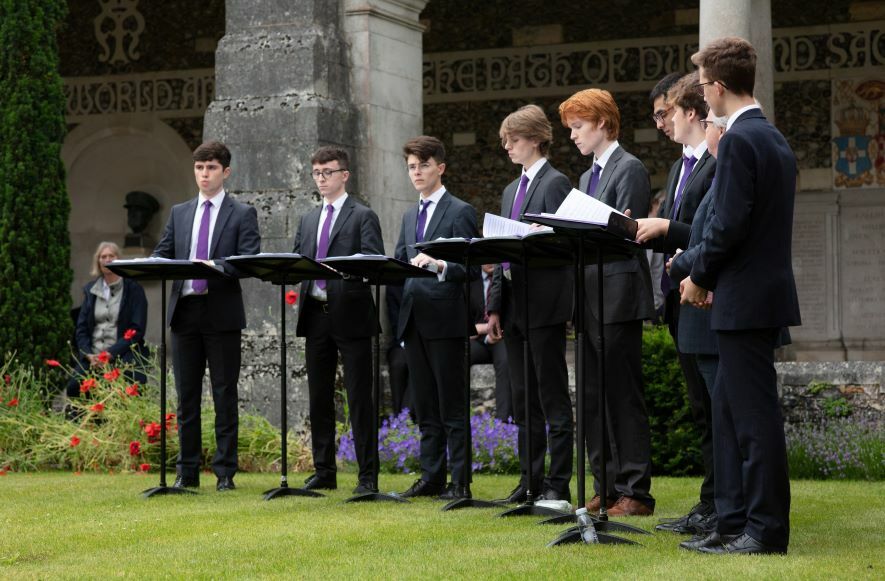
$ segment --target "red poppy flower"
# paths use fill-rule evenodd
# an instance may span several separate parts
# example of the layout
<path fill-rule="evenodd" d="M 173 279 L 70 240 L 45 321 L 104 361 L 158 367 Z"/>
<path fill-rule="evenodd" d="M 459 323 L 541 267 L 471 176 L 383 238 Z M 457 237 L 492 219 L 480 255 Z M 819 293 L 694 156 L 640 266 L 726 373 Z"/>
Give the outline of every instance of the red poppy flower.
<path fill-rule="evenodd" d="M 148 436 L 149 442 L 154 441 L 159 436 L 161 431 L 161 427 L 159 423 L 155 422 L 152 422 L 144 427 L 144 433 Z"/>
<path fill-rule="evenodd" d="M 141 463 L 139 467 L 140 471 L 144 472 L 148 472 L 150 469 L 151 465 L 148 463 Z"/>
<path fill-rule="evenodd" d="M 167 429 L 169 429 L 170 428 L 170 424 L 174 422 L 176 415 L 173 413 L 167 413 L 165 417 L 165 421 Z"/>
<path fill-rule="evenodd" d="M 92 389 L 96 384 L 96 380 L 93 378 L 89 378 L 82 381 L 80 385 L 80 393 L 86 393 Z"/>
<path fill-rule="evenodd" d="M 4 381 L 6 385 L 10 385 L 11 381 L 11 377 L 9 374 L 5 374 L 4 377 Z"/>
<path fill-rule="evenodd" d="M 123 338 L 128 341 L 130 341 L 136 336 L 137 332 L 135 329 L 129 329 L 124 332 Z"/>
<path fill-rule="evenodd" d="M 52 367 L 59 367 L 60 363 L 56 360 L 52 359 L 46 359 L 45 362 L 46 365 Z"/>
<path fill-rule="evenodd" d="M 136 456 L 141 453 L 141 449 L 140 442 L 136 441 L 132 441 L 129 445 L 129 452 L 131 456 Z"/>
<path fill-rule="evenodd" d="M 136 383 L 126 387 L 125 391 L 127 395 L 132 396 L 138 396 L 139 394 L 139 387 L 137 383 Z"/>
<path fill-rule="evenodd" d="M 91 412 L 92 411 L 98 413 L 102 412 L 105 408 L 105 405 L 100 402 L 93 405 L 89 408 Z"/>
<path fill-rule="evenodd" d="M 293 290 L 289 290 L 285 296 L 286 303 L 290 305 L 296 305 L 298 298 L 298 293 Z"/>
<path fill-rule="evenodd" d="M 103 351 L 98 355 L 98 359 L 101 363 L 106 364 L 110 361 L 111 357 L 109 353 L 107 351 Z"/>
<path fill-rule="evenodd" d="M 81 439 L 75 435 L 70 437 L 70 447 L 75 447 L 79 445 L 81 441 Z"/>
<path fill-rule="evenodd" d="M 0 468 L 0 476 L 4 476 L 8 473 L 7 472 L 4 468 Z"/>
<path fill-rule="evenodd" d="M 18 398 L 14 398 L 7 402 L 7 406 L 10 407 L 14 407 L 18 406 L 19 402 L 19 400 Z"/>
<path fill-rule="evenodd" d="M 115 368 L 108 372 L 103 374 L 103 377 L 108 381 L 113 381 L 117 379 L 120 375 L 120 373 L 119 369 Z"/>

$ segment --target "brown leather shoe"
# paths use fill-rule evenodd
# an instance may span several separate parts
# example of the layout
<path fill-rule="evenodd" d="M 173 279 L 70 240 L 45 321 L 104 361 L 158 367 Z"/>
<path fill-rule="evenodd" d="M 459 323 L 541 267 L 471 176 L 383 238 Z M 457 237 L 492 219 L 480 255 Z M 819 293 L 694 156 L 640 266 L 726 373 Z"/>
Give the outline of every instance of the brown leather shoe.
<path fill-rule="evenodd" d="M 653 509 L 640 501 L 628 496 L 622 496 L 608 511 L 608 515 L 613 517 L 618 516 L 649 516 L 653 515 Z"/>
<path fill-rule="evenodd" d="M 595 495 L 586 505 L 588 512 L 593 513 L 598 513 L 600 509 L 601 503 L 601 499 L 599 495 Z M 611 509 L 616 503 L 616 499 L 609 497 L 607 499 L 607 509 Z"/>

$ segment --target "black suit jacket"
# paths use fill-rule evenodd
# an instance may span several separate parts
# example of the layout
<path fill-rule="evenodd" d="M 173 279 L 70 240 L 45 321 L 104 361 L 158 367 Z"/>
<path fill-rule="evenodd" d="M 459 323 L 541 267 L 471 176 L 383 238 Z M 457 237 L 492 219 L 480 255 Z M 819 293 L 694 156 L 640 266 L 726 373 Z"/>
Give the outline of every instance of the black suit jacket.
<path fill-rule="evenodd" d="M 671 219 L 673 204 L 679 180 L 679 175 L 682 165 L 682 159 L 676 161 L 672 167 L 667 182 L 667 198 L 657 216 L 671 220 L 666 237 L 653 240 L 648 246 L 659 252 L 665 252 L 673 254 L 677 248 L 685 249 L 688 244 L 692 222 L 696 211 L 709 189 L 715 174 L 716 160 L 707 150 L 696 163 L 683 191 L 679 209 L 675 220 Z"/>
<path fill-rule="evenodd" d="M 208 304 L 211 315 L 211 327 L 217 331 L 231 331 L 245 328 L 246 322 L 241 287 L 238 279 L 247 276 L 223 260 L 227 257 L 239 255 L 252 255 L 260 253 L 260 239 L 256 208 L 233 199 L 227 192 L 217 215 L 209 250 L 209 258 L 222 267 L 225 272 L 234 278 L 208 279 Z M 173 207 L 161 238 L 152 255 L 156 257 L 189 260 L 194 218 L 199 198 L 195 198 Z M 171 324 L 184 282 L 176 279 L 172 286 L 166 324 Z"/>
<path fill-rule="evenodd" d="M 574 306 L 574 276 L 572 266 L 560 268 L 533 269 L 529 272 L 528 291 L 531 329 L 566 322 L 572 318 Z M 542 166 L 531 182 L 525 196 L 520 213 L 555 213 L 573 187 L 567 177 L 558 171 L 548 162 Z M 492 311 L 500 311 L 505 329 L 515 324 L 524 329 L 522 304 L 526 271 L 522 265 L 511 264 L 511 274 L 512 282 L 501 279 L 510 292 L 501 292 L 501 305 L 493 305 Z M 505 188 L 502 197 L 501 216 L 510 217 L 520 180 L 516 179 Z"/>
<path fill-rule="evenodd" d="M 795 156 L 781 133 L 767 121 L 759 109 L 752 109 L 743 113 L 721 139 L 718 150 L 716 190 L 708 233 L 704 237 L 691 271 L 691 280 L 704 289 L 715 290 L 712 312 L 712 329 L 717 330 L 740 330 L 801 325 L 798 301 L 791 259 L 792 229 L 797 166 Z"/>
<path fill-rule="evenodd" d="M 431 339 L 463 337 L 469 332 L 463 287 L 463 283 L 468 274 L 463 264 L 448 262 L 446 280 L 441 282 L 436 278 L 410 278 L 405 282 L 397 332 L 398 336 L 402 337 L 409 321 L 413 320 L 422 336 Z M 426 226 L 424 239 L 428 241 L 439 238 L 478 238 L 475 208 L 446 191 L 442 197 L 429 222 Z M 395 258 L 408 262 L 419 253 L 415 248 L 418 210 L 418 204 L 413 204 L 404 214 L 399 237 L 395 251 Z M 479 268 L 471 266 L 470 277 L 475 278 L 478 274 Z"/>
<path fill-rule="evenodd" d="M 139 350 L 144 347 L 144 334 L 146 326 L 148 305 L 144 291 L 140 284 L 133 280 L 124 278 L 121 301 L 117 319 L 117 341 L 107 351 L 113 357 L 119 357 L 131 349 Z M 95 325 L 94 309 L 97 296 L 91 292 L 92 287 L 100 280 L 96 279 L 86 284 L 83 289 L 84 297 L 80 310 L 75 332 L 77 346 L 82 356 L 94 353 L 92 342 L 92 337 Z M 125 332 L 131 329 L 135 331 L 135 335 L 130 341 L 124 338 Z"/>
<path fill-rule="evenodd" d="M 350 278 L 327 280 L 326 293 L 333 332 L 345 337 L 368 337 L 374 335 L 377 329 L 377 321 L 371 287 L 360 279 Z M 347 256 L 355 254 L 384 254 L 380 222 L 374 211 L 356 201 L 352 195 L 347 196 L 330 233 L 328 256 Z M 293 252 L 312 258 L 317 256 L 317 234 L 323 207 L 319 206 L 302 216 L 294 241 Z M 311 332 L 306 327 L 305 318 L 299 316 L 296 331 L 297 336 L 308 336 Z M 308 298 L 309 285 L 304 283 L 299 298 L 299 311 L 303 312 L 304 303 Z"/>
<path fill-rule="evenodd" d="M 637 247 L 632 257 L 626 260 L 604 264 L 604 277 L 605 323 L 616 323 L 653 318 L 654 307 L 649 266 L 644 250 Z M 647 170 L 639 160 L 619 146 L 609 158 L 602 172 L 595 198 L 622 212 L 630 208 L 633 219 L 647 217 L 650 204 L 650 183 Z M 586 303 L 597 320 L 599 316 L 596 297 L 597 279 L 597 265 L 590 265 L 585 270 Z M 579 178 L 579 190 L 586 192 L 592 170 L 588 170 Z"/>

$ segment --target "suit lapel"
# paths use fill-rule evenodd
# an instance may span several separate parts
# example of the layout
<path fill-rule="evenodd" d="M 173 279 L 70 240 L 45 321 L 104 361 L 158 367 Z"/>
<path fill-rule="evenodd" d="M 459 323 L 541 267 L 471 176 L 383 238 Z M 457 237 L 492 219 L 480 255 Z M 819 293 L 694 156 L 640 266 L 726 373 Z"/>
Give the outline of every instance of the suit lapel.
<path fill-rule="evenodd" d="M 184 242 L 183 248 L 176 249 L 176 255 L 185 259 L 189 259 L 192 242 L 194 221 L 199 198 L 198 197 L 189 203 L 185 210 L 180 223 L 177 227 L 186 234 L 183 238 Z"/>
<path fill-rule="evenodd" d="M 512 215 L 513 205 L 518 187 L 518 180 L 513 182 L 506 188 L 503 196 L 502 211 L 502 216 L 508 218 Z"/>
<path fill-rule="evenodd" d="M 335 223 L 332 228 L 329 239 L 329 243 L 330 247 L 337 234 L 342 228 L 344 224 L 349 218 L 353 212 L 354 206 L 354 202 L 349 195 L 343 204 L 339 215 L 335 221 Z"/>
<path fill-rule="evenodd" d="M 413 204 L 407 211 L 404 225 L 405 229 L 405 239 L 407 255 L 411 256 L 411 253 L 415 251 L 414 246 L 416 243 L 417 216 L 418 212 L 417 206 Z"/>
<path fill-rule="evenodd" d="M 522 208 L 520 208 L 520 215 L 524 213 L 529 206 L 532 199 L 549 167 L 549 163 L 544 163 L 532 180 L 527 191 L 524 199 Z"/>
<path fill-rule="evenodd" d="M 606 164 L 602 172 L 595 196 L 598 200 L 603 201 L 603 197 L 606 192 L 608 184 L 616 170 L 619 161 L 622 156 L 623 150 L 619 145 L 612 154 Z"/>
<path fill-rule="evenodd" d="M 234 204 L 232 200 L 226 194 L 219 210 L 213 231 L 209 252 L 209 258 L 216 258 L 215 253 L 217 249 L 221 233 L 232 213 Z"/>
<path fill-rule="evenodd" d="M 425 229 L 424 240 L 427 241 L 431 240 L 447 209 L 450 204 L 450 194 L 446 191 L 438 202 L 438 206 L 434 211 L 430 222 Z"/>
<path fill-rule="evenodd" d="M 319 216 L 321 212 L 321 208 L 316 208 L 308 213 L 303 219 L 303 234 L 301 240 L 300 255 L 312 258 L 316 258 L 317 244 L 317 232 Z"/>

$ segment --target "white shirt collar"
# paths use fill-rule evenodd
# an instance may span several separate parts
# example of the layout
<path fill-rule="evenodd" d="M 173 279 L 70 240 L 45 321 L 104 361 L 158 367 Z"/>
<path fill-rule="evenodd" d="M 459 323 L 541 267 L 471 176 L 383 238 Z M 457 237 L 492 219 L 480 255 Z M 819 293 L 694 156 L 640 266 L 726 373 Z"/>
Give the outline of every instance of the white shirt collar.
<path fill-rule="evenodd" d="M 752 109 L 761 109 L 757 103 L 754 103 L 741 108 L 732 114 L 729 118 L 726 125 L 726 131 L 729 130 L 736 120 L 744 113 Z"/>
<path fill-rule="evenodd" d="M 442 186 L 434 192 L 429 197 L 425 198 L 419 193 L 419 202 L 422 200 L 428 200 L 434 203 L 434 204 L 438 204 L 442 196 L 445 194 L 446 190 L 444 186 Z"/>
<path fill-rule="evenodd" d="M 219 208 L 226 194 L 225 190 L 223 188 L 220 192 L 211 198 L 207 198 L 201 191 L 198 195 L 198 207 L 202 207 L 204 202 L 208 201 L 212 204 L 213 208 Z"/>
<path fill-rule="evenodd" d="M 524 168 L 523 172 L 528 178 L 530 182 L 532 181 L 537 174 L 547 161 L 546 157 L 541 157 L 528 168 Z"/>
<path fill-rule="evenodd" d="M 348 192 L 344 192 L 341 196 L 331 203 L 334 209 L 334 212 L 339 212 L 343 206 L 344 202 L 348 196 Z M 323 208 L 327 208 L 325 207 L 328 206 L 328 202 L 324 199 Z"/>
<path fill-rule="evenodd" d="M 614 152 L 620 145 L 616 139 L 605 151 L 601 157 L 594 159 L 594 163 L 598 164 L 602 170 L 603 169 L 611 156 Z"/>
<path fill-rule="evenodd" d="M 694 156 L 696 160 L 700 160 L 700 159 L 706 152 L 708 148 L 707 144 L 704 139 L 701 143 L 693 148 L 688 155 Z"/>
<path fill-rule="evenodd" d="M 693 147 L 689 145 L 682 145 L 682 149 L 683 157 L 687 157 L 693 155 Z"/>

